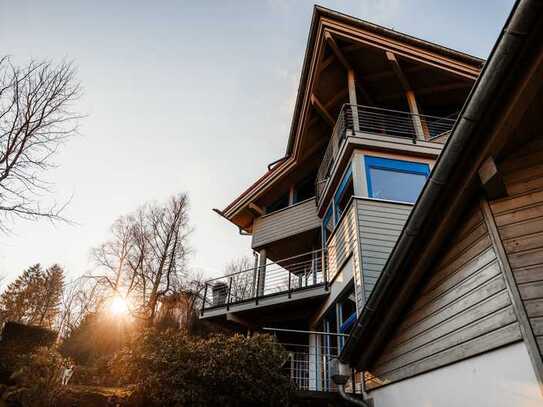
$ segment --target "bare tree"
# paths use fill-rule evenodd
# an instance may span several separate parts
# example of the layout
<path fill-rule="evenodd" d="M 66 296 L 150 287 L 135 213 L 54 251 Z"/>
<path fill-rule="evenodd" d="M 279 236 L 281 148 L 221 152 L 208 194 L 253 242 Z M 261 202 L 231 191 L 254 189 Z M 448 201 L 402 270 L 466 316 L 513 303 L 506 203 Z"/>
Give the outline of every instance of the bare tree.
<path fill-rule="evenodd" d="M 232 260 L 225 266 L 224 274 L 228 279 L 228 283 L 231 288 L 230 296 L 232 301 L 241 301 L 250 298 L 254 295 L 255 278 L 254 261 L 250 256 L 243 256 Z"/>
<path fill-rule="evenodd" d="M 138 209 L 135 214 L 123 217 L 116 221 L 112 228 L 112 238 L 93 251 L 93 257 L 98 268 L 92 276 L 101 284 L 106 286 L 112 292 L 131 299 L 136 306 L 135 313 L 149 321 L 154 321 L 159 301 L 163 297 L 174 292 L 179 285 L 186 271 L 186 259 L 188 252 L 187 239 L 190 229 L 188 222 L 188 202 L 186 194 L 180 194 L 170 198 L 165 204 L 147 204 Z"/>
<path fill-rule="evenodd" d="M 0 223 L 0 229 L 7 230 L 5 218 L 16 217 L 33 220 L 43 217 L 53 220 L 62 219 L 61 212 L 64 206 L 53 204 L 43 207 L 41 200 L 44 193 L 51 192 L 51 184 L 44 179 L 44 171 L 54 165 L 52 158 L 62 143 L 69 137 L 76 133 L 78 116 L 73 110 L 73 105 L 80 95 L 80 85 L 75 78 L 74 67 L 69 63 L 54 65 L 49 62 L 39 62 L 33 61 L 24 67 L 14 66 L 6 56 L 0 60 L 0 213 L 3 219 Z"/>
<path fill-rule="evenodd" d="M 94 279 L 82 276 L 66 284 L 61 300 L 61 311 L 58 318 L 57 327 L 59 333 L 59 337 L 64 337 L 72 330 L 79 325 L 86 315 L 96 312 L 100 307 L 106 297 L 105 287 Z"/>

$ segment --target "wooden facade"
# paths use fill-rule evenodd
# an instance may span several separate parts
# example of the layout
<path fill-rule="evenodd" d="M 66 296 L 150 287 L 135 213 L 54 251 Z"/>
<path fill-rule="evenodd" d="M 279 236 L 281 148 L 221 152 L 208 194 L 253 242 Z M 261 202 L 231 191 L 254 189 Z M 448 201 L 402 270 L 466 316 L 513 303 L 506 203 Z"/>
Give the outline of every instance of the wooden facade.
<path fill-rule="evenodd" d="M 462 221 L 459 228 L 429 273 L 428 280 L 406 313 L 396 331 L 369 372 L 367 386 L 371 389 L 438 368 L 521 339 L 521 332 L 503 274 L 478 202 L 477 200 Z"/>
<path fill-rule="evenodd" d="M 412 208 L 411 204 L 398 203 L 382 201 L 364 198 L 357 198 L 356 203 L 361 262 L 362 276 L 364 288 L 362 294 L 357 296 L 359 302 L 358 307 L 360 310 L 364 307 L 362 301 L 366 301 L 369 297 L 395 243 L 402 230 Z"/>
<path fill-rule="evenodd" d="M 321 221 L 317 214 L 315 199 L 313 198 L 257 218 L 253 226 L 252 243 L 252 248 L 256 249 L 273 242 L 315 229 L 319 229 Z"/>

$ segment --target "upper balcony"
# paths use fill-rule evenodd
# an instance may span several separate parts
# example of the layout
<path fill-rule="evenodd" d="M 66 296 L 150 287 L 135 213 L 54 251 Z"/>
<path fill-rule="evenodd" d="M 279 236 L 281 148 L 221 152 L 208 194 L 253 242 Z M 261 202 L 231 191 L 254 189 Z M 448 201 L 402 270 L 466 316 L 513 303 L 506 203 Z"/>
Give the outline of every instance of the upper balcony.
<path fill-rule="evenodd" d="M 317 204 L 320 205 L 329 181 L 334 174 L 348 140 L 359 142 L 363 141 L 362 145 L 368 147 L 393 150 L 432 155 L 437 155 L 455 123 L 455 119 L 444 117 L 432 116 L 368 106 L 346 104 L 342 107 L 318 171 L 316 179 L 316 196 Z"/>
<path fill-rule="evenodd" d="M 317 214 L 315 197 L 296 203 L 287 207 L 256 218 L 253 227 L 252 248 L 257 249 L 270 243 L 319 228 L 321 222 Z"/>

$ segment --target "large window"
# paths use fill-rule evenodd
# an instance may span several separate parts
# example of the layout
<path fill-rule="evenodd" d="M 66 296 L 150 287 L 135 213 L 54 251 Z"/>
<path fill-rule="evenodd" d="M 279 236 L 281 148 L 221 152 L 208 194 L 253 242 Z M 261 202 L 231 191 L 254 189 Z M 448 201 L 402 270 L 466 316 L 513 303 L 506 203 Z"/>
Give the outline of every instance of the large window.
<path fill-rule="evenodd" d="M 414 203 L 417 199 L 425 183 L 430 171 L 428 164 L 405 161 L 375 157 L 365 156 L 365 167 L 368 186 L 368 196 L 381 199 Z"/>

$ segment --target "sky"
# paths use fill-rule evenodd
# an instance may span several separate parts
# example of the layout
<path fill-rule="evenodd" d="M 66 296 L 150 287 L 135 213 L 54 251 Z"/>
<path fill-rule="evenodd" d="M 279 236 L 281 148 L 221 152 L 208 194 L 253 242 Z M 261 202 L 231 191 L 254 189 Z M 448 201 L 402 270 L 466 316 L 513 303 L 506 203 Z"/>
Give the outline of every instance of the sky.
<path fill-rule="evenodd" d="M 0 273 L 6 284 L 32 264 L 62 264 L 70 278 L 91 271 L 90 249 L 108 239 L 110 226 L 116 218 L 132 212 L 145 202 L 164 201 L 173 194 L 186 191 L 190 199 L 192 268 L 211 276 L 220 275 L 229 260 L 250 253 L 250 238 L 239 235 L 236 227 L 212 212 L 212 207 L 221 209 L 266 171 L 266 165 L 284 155 L 314 2 L 302 0 L 218 1 L 168 1 L 0 0 L 0 55 L 10 55 L 15 63 L 24 64 L 31 59 L 74 62 L 84 91 L 76 109 L 85 116 L 80 123 L 80 134 L 66 143 L 54 160 L 58 166 L 45 175 L 54 185 L 53 199 L 61 202 L 71 200 L 65 214 L 74 224 L 14 221 L 10 233 L 0 235 Z M 468 1 L 464 0 L 378 0 L 334 1 L 322 0 L 321 5 L 412 35 L 481 57 L 487 57 L 513 5 L 513 0 Z"/>

